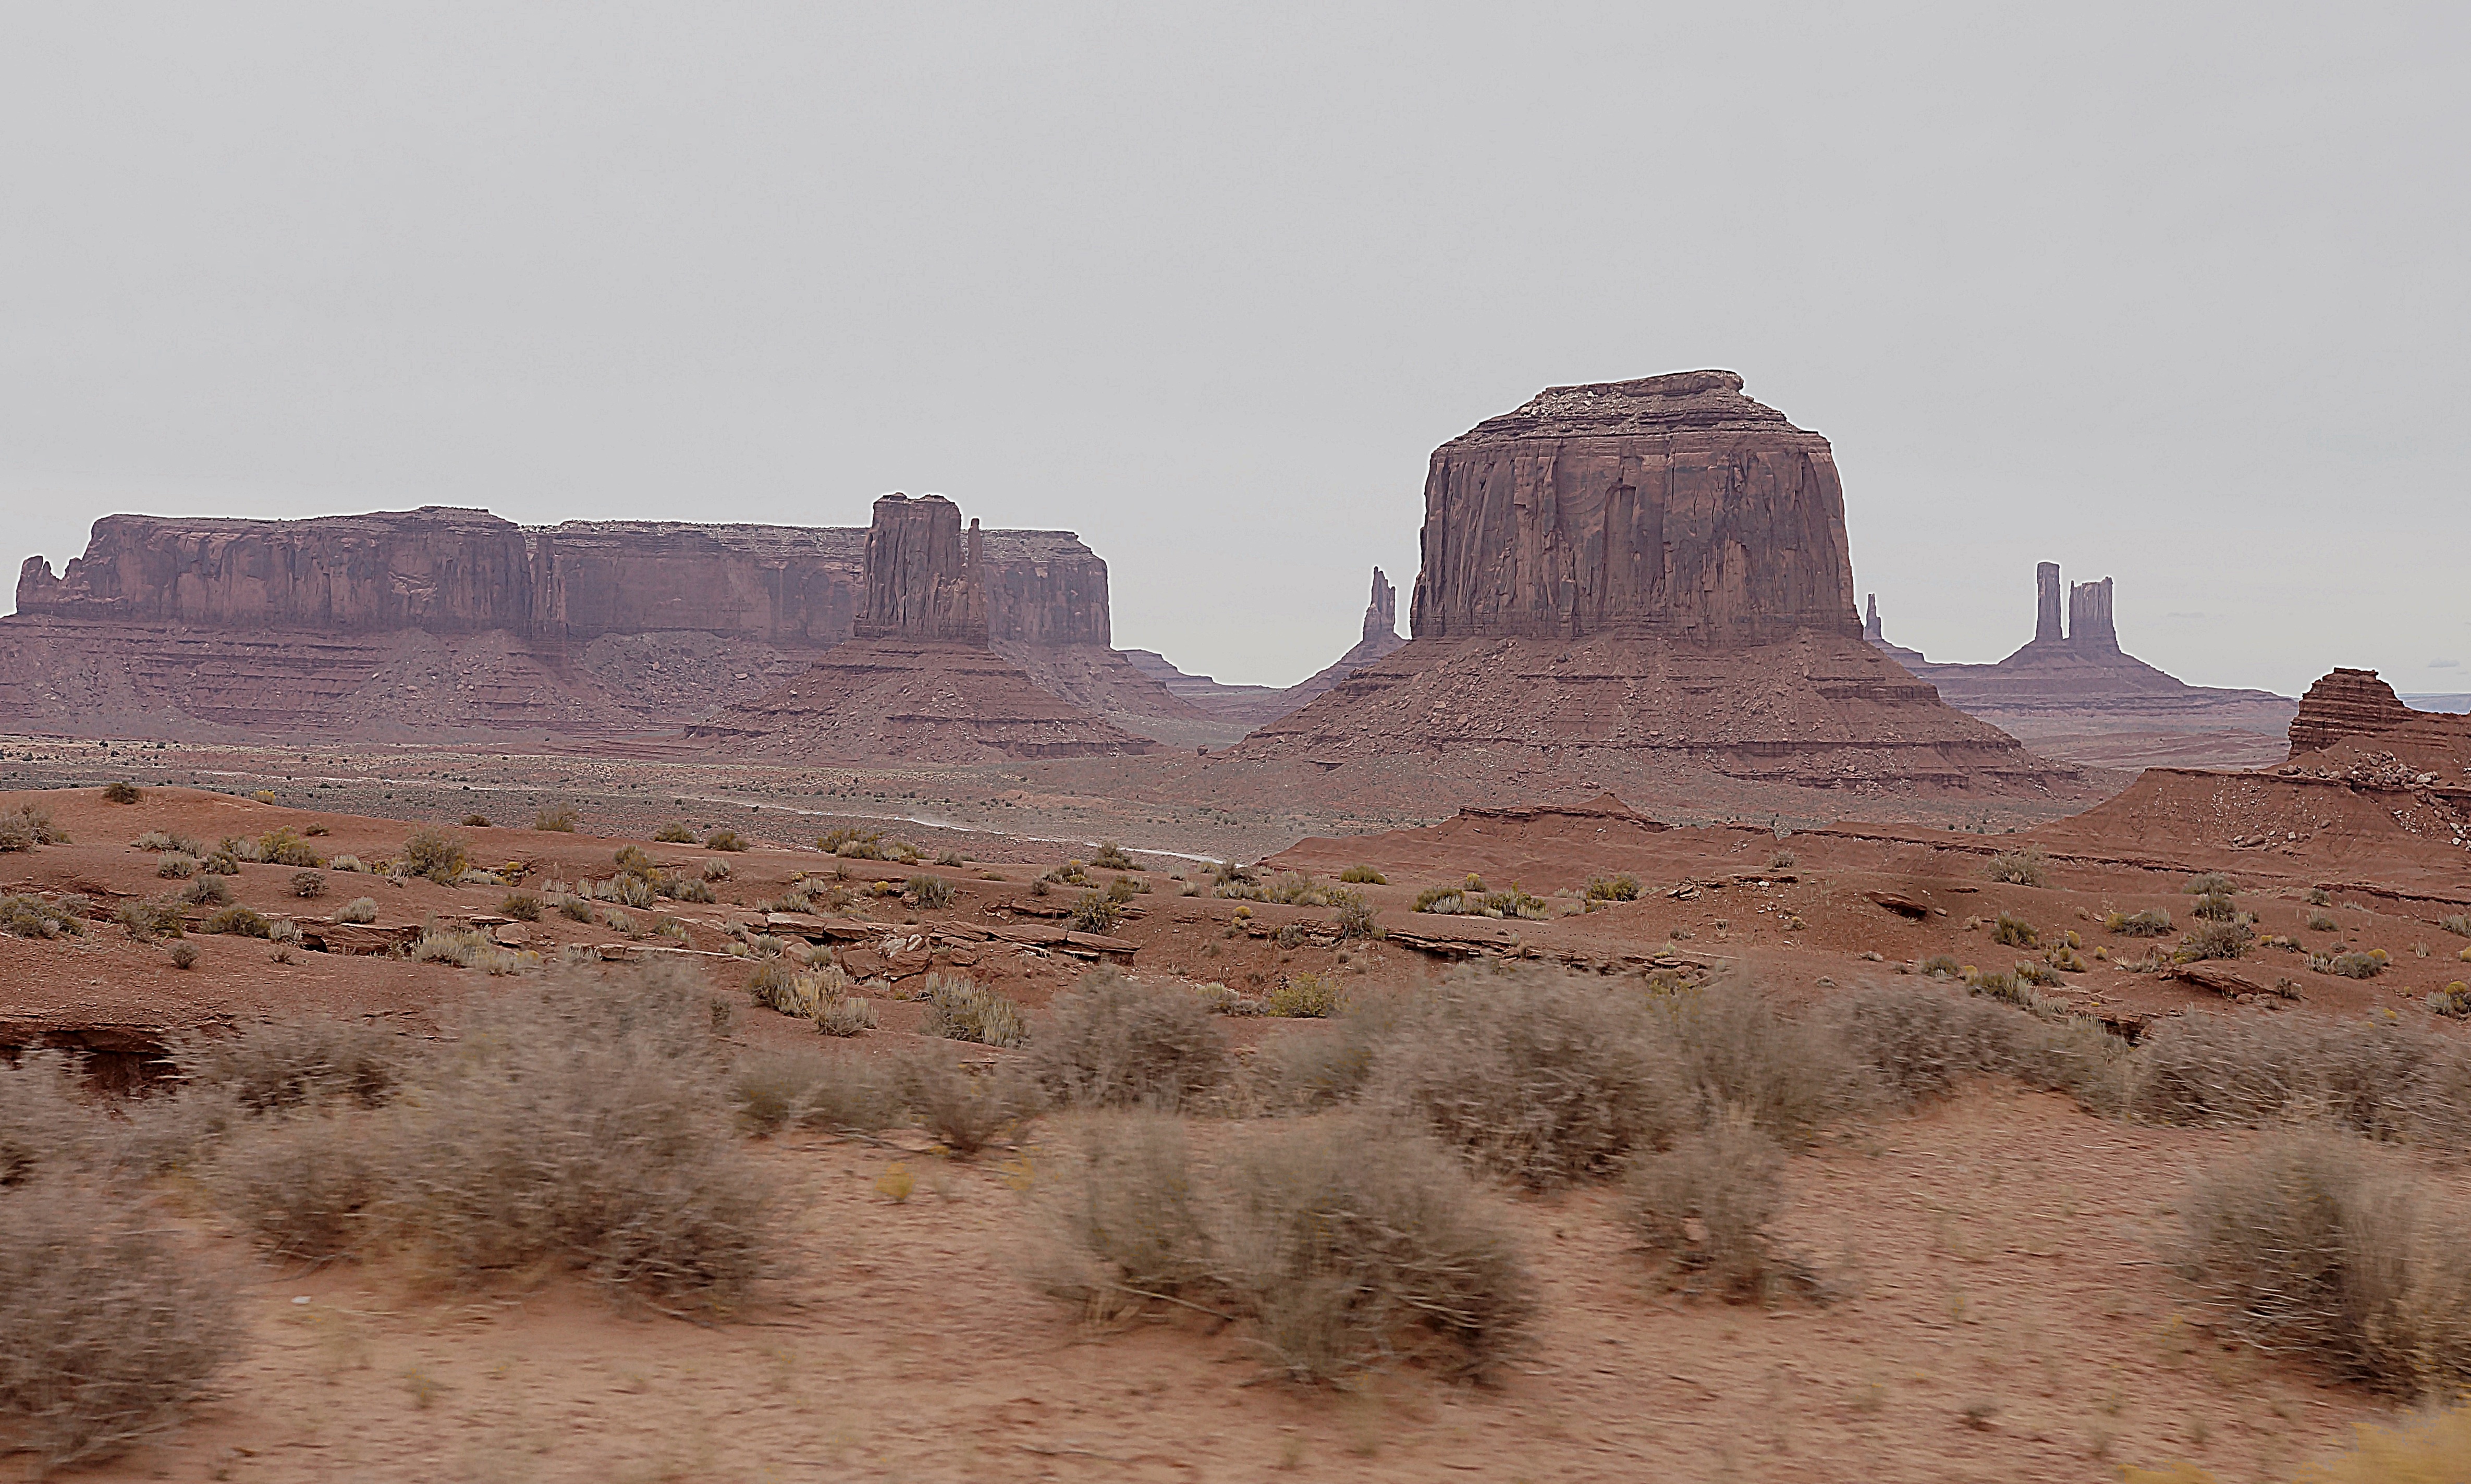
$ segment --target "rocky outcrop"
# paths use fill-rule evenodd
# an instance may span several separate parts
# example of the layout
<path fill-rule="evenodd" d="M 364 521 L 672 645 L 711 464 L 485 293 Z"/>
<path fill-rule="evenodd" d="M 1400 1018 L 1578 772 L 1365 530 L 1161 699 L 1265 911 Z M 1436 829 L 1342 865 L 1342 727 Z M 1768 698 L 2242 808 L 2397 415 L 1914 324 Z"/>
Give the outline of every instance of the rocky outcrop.
<path fill-rule="evenodd" d="M 1792 788 L 2045 789 L 2075 776 L 2028 754 L 2014 740 L 1957 711 L 1861 640 L 1837 469 L 1826 440 L 1743 395 L 1732 371 L 1694 371 L 1588 387 L 1558 387 L 1437 448 L 1424 485 L 1424 570 L 1416 579 L 1414 642 L 1357 671 L 1318 700 L 1258 730 L 1235 750 L 1239 760 L 1304 759 L 1324 769 L 1389 768 L 1401 757 L 1493 757 L 1501 766 L 1454 767 L 1464 776 L 1680 777 L 1695 770 Z"/>
<path fill-rule="evenodd" d="M 2326 749 L 2346 739 L 2381 736 L 2408 726 L 2428 715 L 2410 710 L 2375 671 L 2337 668 L 2318 679 L 2301 698 L 2288 730 L 2291 757 Z"/>
<path fill-rule="evenodd" d="M 2112 578 L 2068 585 L 2057 563 L 2041 562 L 2036 570 L 2036 637 L 1996 664 L 1942 664 L 1886 641 L 1873 607 L 1864 631 L 1867 642 L 1937 689 L 1942 699 L 2024 740 L 2049 755 L 2089 766 L 2123 768 L 2162 766 L 2256 766 L 2280 757 L 2281 736 L 2294 712 L 2292 701 L 2267 692 L 2192 686 L 2122 650 L 2115 624 Z M 2062 594 L 2067 624 L 2060 625 Z"/>
<path fill-rule="evenodd" d="M 864 601 L 851 639 L 827 652 L 803 673 L 754 700 L 734 705 L 687 731 L 726 755 L 778 760 L 829 759 L 866 763 L 917 762 L 961 764 L 1150 751 L 1156 744 L 1058 696 L 990 648 L 983 536 L 975 521 L 964 529 L 958 507 L 938 495 L 913 500 L 897 493 L 877 500 L 865 547 Z"/>
<path fill-rule="evenodd" d="M 1630 381 L 1547 389 L 1527 404 L 1444 444 L 1432 455 L 1412 623 L 1417 639 L 1471 637 L 1569 638 L 1607 633 L 1652 634 L 1703 645 L 1748 644 L 1813 631 L 1858 639 L 1841 487 L 1827 440 L 1741 394 L 1742 379 L 1732 371 L 1704 370 Z"/>

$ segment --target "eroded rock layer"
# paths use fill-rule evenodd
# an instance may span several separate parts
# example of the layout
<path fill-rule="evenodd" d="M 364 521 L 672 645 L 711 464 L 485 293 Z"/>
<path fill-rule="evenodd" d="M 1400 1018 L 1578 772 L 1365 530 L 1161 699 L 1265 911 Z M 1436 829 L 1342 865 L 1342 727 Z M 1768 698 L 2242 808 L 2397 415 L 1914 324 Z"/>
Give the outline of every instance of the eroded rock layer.
<path fill-rule="evenodd" d="M 2314 683 L 2301 699 L 2289 728 L 2290 756 L 2324 750 L 2346 739 L 2380 736 L 2410 725 L 2425 716 L 2408 708 L 2373 670 L 2336 668 Z"/>

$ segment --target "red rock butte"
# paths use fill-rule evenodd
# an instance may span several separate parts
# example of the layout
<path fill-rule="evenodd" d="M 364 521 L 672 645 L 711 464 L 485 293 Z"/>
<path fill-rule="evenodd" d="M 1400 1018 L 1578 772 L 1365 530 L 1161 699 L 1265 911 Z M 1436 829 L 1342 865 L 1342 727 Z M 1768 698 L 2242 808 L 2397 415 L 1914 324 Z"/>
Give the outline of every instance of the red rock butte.
<path fill-rule="evenodd" d="M 989 648 L 988 585 L 982 534 L 975 520 L 964 530 L 957 506 L 936 494 L 914 499 L 896 493 L 877 500 L 864 549 L 864 606 L 854 622 L 852 638 L 828 651 L 802 674 L 761 697 L 733 705 L 687 731 L 723 755 L 772 760 L 978 764 L 1004 760 L 1142 753 L 1157 745 L 1053 694 Z"/>
<path fill-rule="evenodd" d="M 1892 791 L 1914 787 L 2042 792 L 2076 776 L 2029 754 L 2012 738 L 1959 712 L 1864 642 L 1854 606 L 1843 492 L 1827 440 L 1744 395 L 1735 372 L 1706 370 L 1555 389 L 1441 445 L 1431 457 L 1410 644 L 1356 671 L 1310 705 L 1252 734 L 1236 751 L 1249 759 L 1307 758 L 1326 769 L 1402 756 L 1492 755 L 1529 777 L 1538 759 L 1580 780 L 1696 769 L 1767 782 Z"/>

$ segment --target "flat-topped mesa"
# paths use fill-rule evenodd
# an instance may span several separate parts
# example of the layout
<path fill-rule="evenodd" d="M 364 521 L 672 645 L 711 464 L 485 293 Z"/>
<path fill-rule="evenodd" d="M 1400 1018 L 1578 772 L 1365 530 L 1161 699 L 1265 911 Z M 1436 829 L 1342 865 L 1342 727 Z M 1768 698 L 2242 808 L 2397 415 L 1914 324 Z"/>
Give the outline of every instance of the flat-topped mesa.
<path fill-rule="evenodd" d="M 2337 668 L 2318 679 L 2302 696 L 2289 731 L 2291 756 L 2322 750 L 2347 738 L 2386 734 L 2423 718 L 2426 714 L 2411 711 L 2374 670 Z"/>
<path fill-rule="evenodd" d="M 1858 639 L 1862 625 L 1855 610 L 1841 484 L 1828 441 L 1741 393 L 1742 378 L 1728 370 L 1700 370 L 1636 380 L 1547 389 L 1517 411 L 1489 419 L 1435 450 L 1427 476 L 1421 569 L 1411 607 L 1415 637 L 1577 637 L 1598 634 L 1659 635 L 1717 648 L 1779 640 L 1811 630 Z"/>
<path fill-rule="evenodd" d="M 956 505 L 932 493 L 913 500 L 897 491 L 876 501 L 865 551 L 865 601 L 852 631 L 858 639 L 895 638 L 985 646 L 989 635 L 985 583 L 981 573 L 982 538 L 975 519 L 964 532 Z"/>

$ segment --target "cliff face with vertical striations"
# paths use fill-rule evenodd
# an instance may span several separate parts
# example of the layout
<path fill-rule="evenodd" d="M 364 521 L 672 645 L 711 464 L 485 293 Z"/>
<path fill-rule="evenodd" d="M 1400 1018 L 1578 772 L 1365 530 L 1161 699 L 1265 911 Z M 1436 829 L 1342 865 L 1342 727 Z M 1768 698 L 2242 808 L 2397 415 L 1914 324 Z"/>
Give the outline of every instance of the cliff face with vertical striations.
<path fill-rule="evenodd" d="M 1308 706 L 1256 732 L 1236 749 L 1244 760 L 1306 759 L 1324 770 L 1390 769 L 1403 757 L 1455 768 L 1464 778 L 1565 776 L 1574 789 L 1713 775 L 1798 789 L 2048 790 L 2074 778 L 2027 753 L 2012 739 L 1942 704 L 1934 693 L 1864 643 L 1854 604 L 1842 488 L 1827 441 L 1745 396 L 1733 372 L 1696 371 L 1616 383 L 1555 388 L 1440 446 L 1430 459 L 1411 643 L 1356 671 Z"/>

